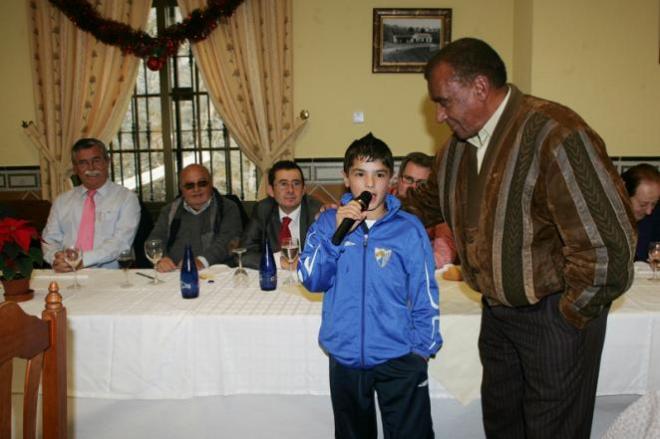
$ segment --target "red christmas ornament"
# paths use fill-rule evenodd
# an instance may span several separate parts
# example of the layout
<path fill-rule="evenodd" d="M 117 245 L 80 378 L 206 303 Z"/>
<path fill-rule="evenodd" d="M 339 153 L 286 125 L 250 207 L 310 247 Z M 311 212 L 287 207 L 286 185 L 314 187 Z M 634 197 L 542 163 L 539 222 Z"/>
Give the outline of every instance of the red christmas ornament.
<path fill-rule="evenodd" d="M 124 53 L 147 59 L 147 65 L 149 69 L 156 71 L 162 68 L 167 57 L 175 55 L 182 40 L 197 41 L 206 38 L 217 25 L 221 18 L 230 16 L 244 0 L 208 0 L 205 8 L 195 9 L 181 22 L 170 25 L 162 32 L 160 37 L 153 37 L 141 30 L 133 29 L 126 24 L 102 17 L 92 4 L 91 0 L 48 0 L 51 4 L 62 12 L 80 29 L 90 33 L 100 42 L 120 48 Z"/>
<path fill-rule="evenodd" d="M 155 57 L 151 57 L 150 56 L 146 63 L 148 68 L 153 71 L 158 71 L 163 67 L 164 63 L 164 59 Z"/>

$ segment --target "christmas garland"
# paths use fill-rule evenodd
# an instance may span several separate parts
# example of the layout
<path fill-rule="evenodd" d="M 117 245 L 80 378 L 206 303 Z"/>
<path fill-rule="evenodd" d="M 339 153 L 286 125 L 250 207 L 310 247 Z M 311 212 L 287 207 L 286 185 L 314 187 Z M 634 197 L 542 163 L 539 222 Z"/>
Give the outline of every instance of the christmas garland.
<path fill-rule="evenodd" d="M 103 18 L 88 0 L 49 0 L 51 4 L 68 17 L 79 29 L 91 33 L 95 38 L 103 43 L 120 48 L 123 53 L 130 54 L 146 59 L 148 68 L 155 71 L 160 70 L 165 63 L 167 58 L 176 54 L 181 43 L 185 40 L 196 42 L 203 40 L 217 27 L 218 22 L 221 18 L 230 16 L 243 0 L 208 0 L 206 8 L 196 9 L 182 22 L 171 25 L 155 38 L 140 30 L 135 30 L 126 24 Z"/>

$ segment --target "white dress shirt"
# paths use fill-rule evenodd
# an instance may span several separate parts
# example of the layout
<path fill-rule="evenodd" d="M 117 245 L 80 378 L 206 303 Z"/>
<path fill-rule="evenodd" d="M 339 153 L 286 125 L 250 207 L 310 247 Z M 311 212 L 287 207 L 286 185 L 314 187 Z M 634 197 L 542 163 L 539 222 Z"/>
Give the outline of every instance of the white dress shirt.
<path fill-rule="evenodd" d="M 95 206 L 94 249 L 83 253 L 83 266 L 87 267 L 92 266 L 99 268 L 118 268 L 117 258 L 122 250 L 131 248 L 138 226 L 140 218 L 140 207 L 136 195 L 131 191 L 108 180 L 103 186 L 98 189 L 94 198 Z M 83 186 L 79 186 L 58 196 L 51 208 L 48 220 L 42 234 L 42 247 L 44 258 L 48 263 L 52 264 L 55 253 L 75 244 L 77 239 L 85 199 L 87 195 L 87 189 Z"/>
<path fill-rule="evenodd" d="M 491 138 L 510 96 L 511 90 L 509 89 L 505 97 L 496 110 L 479 132 L 474 136 L 466 140 L 477 148 L 477 172 L 479 172 L 482 164 Z"/>

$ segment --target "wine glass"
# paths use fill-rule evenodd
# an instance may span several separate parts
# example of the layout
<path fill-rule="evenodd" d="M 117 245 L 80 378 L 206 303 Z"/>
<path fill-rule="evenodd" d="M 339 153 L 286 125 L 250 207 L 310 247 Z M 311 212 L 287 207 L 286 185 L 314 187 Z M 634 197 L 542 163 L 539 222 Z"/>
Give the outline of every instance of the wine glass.
<path fill-rule="evenodd" d="M 153 284 L 157 284 L 161 282 L 158 279 L 158 273 L 155 267 L 163 256 L 163 242 L 159 239 L 146 240 L 144 247 L 146 256 L 154 266 L 154 275 Z"/>
<path fill-rule="evenodd" d="M 74 283 L 67 288 L 74 289 L 78 289 L 82 286 L 78 283 L 77 276 L 77 268 L 80 263 L 82 259 L 82 250 L 78 247 L 74 245 L 74 246 L 67 247 L 64 251 L 64 259 L 67 264 L 72 268 L 74 275 Z"/>
<path fill-rule="evenodd" d="M 649 247 L 648 253 L 649 259 L 648 261 L 651 267 L 653 274 L 651 280 L 655 281 L 657 278 L 656 274 L 660 266 L 660 242 L 650 242 Z"/>
<path fill-rule="evenodd" d="M 238 268 L 234 272 L 233 277 L 235 286 L 243 286 L 247 285 L 248 275 L 247 271 L 243 268 L 242 261 L 242 254 L 246 252 L 247 248 L 239 247 L 232 250 L 233 253 L 237 255 L 238 263 Z"/>
<path fill-rule="evenodd" d="M 289 275 L 285 283 L 287 285 L 297 285 L 297 279 L 295 275 L 296 268 L 294 267 L 294 263 L 298 256 L 300 244 L 298 238 L 291 237 L 289 238 L 284 238 L 281 243 L 281 249 L 285 258 L 287 259 L 289 266 Z"/>
<path fill-rule="evenodd" d="M 130 248 L 120 252 L 118 259 L 118 263 L 120 267 L 124 272 L 125 281 L 120 286 L 123 288 L 127 288 L 132 286 L 129 280 L 128 274 L 128 270 L 132 264 L 135 259 L 134 249 Z"/>

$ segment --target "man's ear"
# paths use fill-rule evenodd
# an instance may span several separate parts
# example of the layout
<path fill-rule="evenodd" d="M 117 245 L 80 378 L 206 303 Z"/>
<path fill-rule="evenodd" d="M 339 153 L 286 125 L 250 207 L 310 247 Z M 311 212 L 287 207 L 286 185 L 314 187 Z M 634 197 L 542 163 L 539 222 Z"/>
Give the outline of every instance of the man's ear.
<path fill-rule="evenodd" d="M 474 90 L 477 97 L 481 100 L 485 100 L 488 96 L 491 90 L 490 83 L 487 77 L 483 75 L 477 75 L 473 81 Z"/>
<path fill-rule="evenodd" d="M 268 184 L 266 189 L 269 196 L 274 198 L 274 193 L 272 185 Z"/>

